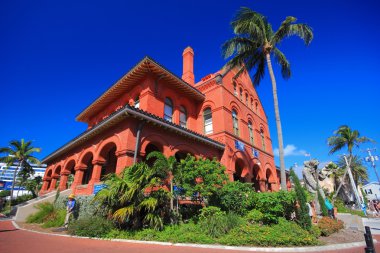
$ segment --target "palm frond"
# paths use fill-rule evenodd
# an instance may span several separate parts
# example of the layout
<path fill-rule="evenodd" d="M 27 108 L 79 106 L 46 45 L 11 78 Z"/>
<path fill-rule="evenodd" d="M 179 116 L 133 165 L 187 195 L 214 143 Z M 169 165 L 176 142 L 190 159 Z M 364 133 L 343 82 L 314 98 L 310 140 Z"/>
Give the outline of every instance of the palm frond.
<path fill-rule="evenodd" d="M 274 57 L 277 63 L 281 66 L 281 70 L 282 76 L 284 79 L 289 79 L 291 75 L 290 63 L 288 61 L 285 56 L 278 48 L 274 48 L 272 51 L 274 55 Z"/>
<path fill-rule="evenodd" d="M 311 42 L 313 38 L 313 34 L 312 29 L 309 25 L 305 24 L 292 24 L 291 26 L 290 24 L 289 36 L 296 35 L 300 37 L 305 43 L 305 45 L 309 45 Z"/>
<path fill-rule="evenodd" d="M 279 28 L 273 35 L 270 43 L 274 46 L 278 44 L 287 36 L 288 36 L 290 29 L 290 25 L 295 22 L 296 22 L 297 19 L 295 17 L 289 16 L 281 23 L 281 24 Z"/>
<path fill-rule="evenodd" d="M 150 213 L 144 217 L 144 223 L 149 224 L 149 226 L 157 230 L 161 230 L 163 227 L 163 221 L 161 217 L 158 214 Z"/>

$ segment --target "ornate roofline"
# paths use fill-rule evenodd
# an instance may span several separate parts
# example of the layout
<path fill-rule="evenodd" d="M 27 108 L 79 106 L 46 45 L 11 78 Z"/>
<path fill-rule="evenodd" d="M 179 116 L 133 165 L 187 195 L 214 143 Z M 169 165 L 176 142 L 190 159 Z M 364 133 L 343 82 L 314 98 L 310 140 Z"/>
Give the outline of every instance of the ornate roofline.
<path fill-rule="evenodd" d="M 191 85 L 186 82 L 171 72 L 148 56 L 146 56 L 113 85 L 109 88 L 99 97 L 94 101 L 79 114 L 76 118 L 77 121 L 85 121 L 86 118 L 104 106 L 114 101 L 114 96 L 122 91 L 127 90 L 137 83 L 135 82 L 144 76 L 149 73 L 154 73 L 160 76 L 168 82 L 172 83 L 177 86 L 181 88 L 186 94 L 192 97 L 198 101 L 202 101 L 205 99 L 205 95 Z"/>
<path fill-rule="evenodd" d="M 92 128 L 84 132 L 50 154 L 42 160 L 42 163 L 46 163 L 51 160 L 55 158 L 65 152 L 83 143 L 98 134 L 102 131 L 130 116 L 133 116 L 142 120 L 156 124 L 168 129 L 176 132 L 187 137 L 206 144 L 214 147 L 220 150 L 224 150 L 225 145 L 212 139 L 176 124 L 165 120 L 162 118 L 139 109 L 133 107 L 128 104 L 111 114 L 110 116 L 100 122 Z"/>

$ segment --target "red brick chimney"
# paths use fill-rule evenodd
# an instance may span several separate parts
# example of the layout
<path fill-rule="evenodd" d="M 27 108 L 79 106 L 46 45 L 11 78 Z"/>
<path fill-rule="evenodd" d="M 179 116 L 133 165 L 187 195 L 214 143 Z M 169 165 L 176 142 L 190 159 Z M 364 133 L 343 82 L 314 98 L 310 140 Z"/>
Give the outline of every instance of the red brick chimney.
<path fill-rule="evenodd" d="M 186 48 L 183 53 L 183 72 L 182 79 L 193 86 L 195 84 L 194 77 L 193 64 L 194 66 L 194 52 L 193 50 L 190 46 Z"/>

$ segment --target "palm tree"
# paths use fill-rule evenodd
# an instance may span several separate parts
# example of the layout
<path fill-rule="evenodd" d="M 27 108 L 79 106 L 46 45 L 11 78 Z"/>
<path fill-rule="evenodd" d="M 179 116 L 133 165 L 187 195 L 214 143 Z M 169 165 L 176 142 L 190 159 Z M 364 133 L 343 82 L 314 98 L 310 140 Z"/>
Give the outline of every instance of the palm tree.
<path fill-rule="evenodd" d="M 355 155 L 353 155 L 351 159 L 350 166 L 354 180 L 355 184 L 362 183 L 365 181 L 368 181 L 368 173 L 367 169 L 363 164 L 362 160 L 359 156 Z M 346 163 L 343 157 L 341 157 L 337 163 L 339 167 L 343 168 L 346 167 Z"/>
<path fill-rule="evenodd" d="M 10 147 L 4 147 L 0 148 L 0 154 L 5 154 L 5 156 L 0 157 L 0 162 L 6 163 L 8 167 L 13 165 L 18 164 L 14 172 L 12 185 L 11 192 L 11 203 L 12 201 L 14 188 L 17 172 L 19 170 L 31 173 L 33 175 L 34 171 L 31 164 L 40 164 L 40 160 L 32 155 L 35 152 L 39 152 L 42 150 L 39 148 L 33 147 L 31 141 L 25 142 L 23 138 L 21 141 L 15 140 L 10 141 Z"/>
<path fill-rule="evenodd" d="M 282 77 L 287 80 L 291 75 L 290 65 L 284 54 L 277 47 L 285 38 L 296 35 L 303 39 L 306 45 L 309 45 L 313 38 L 312 28 L 305 24 L 295 24 L 297 18 L 289 16 L 283 21 L 278 30 L 274 32 L 271 25 L 264 16 L 246 7 L 242 7 L 237 14 L 231 23 L 236 36 L 223 44 L 222 48 L 224 57 L 227 58 L 233 56 L 226 65 L 231 68 L 243 66 L 249 71 L 255 68 L 255 72 L 253 76 L 253 84 L 257 86 L 264 77 L 265 67 L 267 67 L 271 78 L 276 122 L 278 138 L 281 175 L 281 189 L 286 190 L 286 181 L 282 131 L 277 94 L 277 85 L 272 66 L 271 57 L 273 57 L 280 66 Z"/>
<path fill-rule="evenodd" d="M 352 165 L 354 165 L 354 161 L 359 159 L 353 156 L 353 147 L 359 147 L 360 144 L 371 141 L 372 142 L 374 141 L 369 138 L 365 137 L 360 137 L 360 134 L 358 130 L 352 130 L 348 125 L 342 125 L 333 133 L 334 135 L 328 138 L 327 143 L 330 148 L 329 154 L 333 154 L 338 151 L 346 147 L 349 153 L 348 160 L 348 167 L 344 156 L 341 161 L 342 168 L 346 166 L 346 169 L 341 182 L 335 194 L 334 199 L 338 193 L 340 188 L 344 181 L 344 177 L 347 172 L 350 174 L 349 168 L 353 169 Z M 357 166 L 357 171 L 362 170 L 360 166 Z M 360 176 L 357 172 L 357 181 Z M 355 187 L 353 184 L 354 191 L 357 192 Z M 354 177 L 353 179 L 354 181 L 353 183 L 355 183 Z"/>
<path fill-rule="evenodd" d="M 108 186 L 103 189 L 95 196 L 95 200 L 99 203 L 102 208 L 106 208 L 110 218 L 122 225 L 127 225 L 133 228 L 141 228 L 144 224 L 156 229 L 162 229 L 165 220 L 169 213 L 167 206 L 169 200 L 170 194 L 164 183 L 167 177 L 166 171 L 158 170 L 154 167 L 149 167 L 146 163 L 142 162 L 133 165 L 125 169 L 120 175 L 112 174 L 107 175 L 104 183 Z"/>
<path fill-rule="evenodd" d="M 167 172 L 170 182 L 170 190 L 172 197 L 171 195 L 170 202 L 170 208 L 172 212 L 174 209 L 174 201 L 173 194 L 174 196 L 173 189 L 173 182 L 174 174 L 176 174 L 177 170 L 177 161 L 175 157 L 171 156 L 167 158 L 160 152 L 156 151 L 152 151 L 154 152 L 149 153 L 146 159 L 149 160 L 151 159 L 155 159 L 153 165 L 157 170 L 161 170 Z"/>

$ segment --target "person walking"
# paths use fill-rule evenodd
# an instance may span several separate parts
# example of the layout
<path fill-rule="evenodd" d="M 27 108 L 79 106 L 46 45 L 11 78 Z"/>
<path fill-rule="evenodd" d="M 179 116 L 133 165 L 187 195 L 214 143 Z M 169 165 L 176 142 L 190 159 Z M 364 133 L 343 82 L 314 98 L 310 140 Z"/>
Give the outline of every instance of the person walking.
<path fill-rule="evenodd" d="M 67 230 L 68 226 L 69 220 L 74 211 L 75 205 L 76 203 L 75 196 L 74 194 L 70 194 L 68 198 L 68 200 L 66 206 L 66 215 L 64 225 L 64 226 Z"/>

